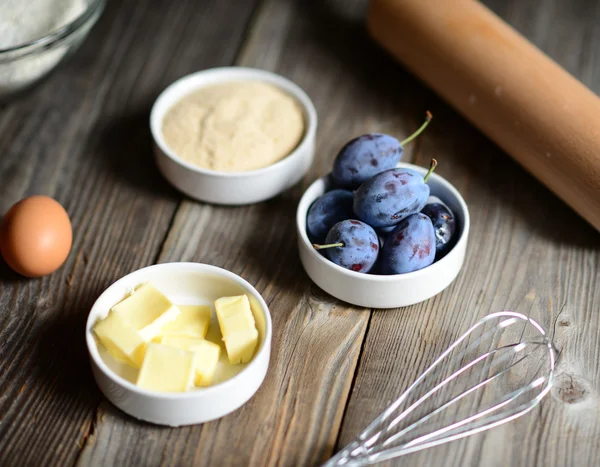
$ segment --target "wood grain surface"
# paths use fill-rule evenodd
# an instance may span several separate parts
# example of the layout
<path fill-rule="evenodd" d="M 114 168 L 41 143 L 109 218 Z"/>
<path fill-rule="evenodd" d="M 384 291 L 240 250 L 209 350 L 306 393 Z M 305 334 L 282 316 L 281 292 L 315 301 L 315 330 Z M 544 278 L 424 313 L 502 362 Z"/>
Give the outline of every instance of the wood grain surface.
<path fill-rule="evenodd" d="M 138 1 L 112 1 L 81 49 L 45 82 L 21 99 L 0 108 L 0 206 L 3 212 L 21 197 L 38 192 L 56 197 L 67 209 L 74 224 L 74 248 L 65 266 L 46 278 L 26 281 L 0 266 L 0 465 L 162 466 L 211 465 L 296 466 L 317 465 L 354 437 L 462 332 L 480 316 L 506 308 L 532 315 L 549 328 L 562 352 L 557 382 L 550 396 L 533 413 L 494 431 L 406 457 L 389 465 L 579 466 L 600 465 L 600 286 L 599 234 L 368 39 L 362 23 L 366 0 L 266 0 Z M 156 427 L 130 418 L 104 400 L 92 380 L 82 335 L 90 305 L 105 287 L 126 273 L 152 263 L 182 260 L 211 263 L 239 273 L 257 288 L 270 306 L 274 328 L 272 358 L 267 378 L 256 395 L 244 407 L 216 422 L 176 429 Z M 472 227 L 466 264 L 451 287 L 425 303 L 396 310 L 365 310 L 335 300 L 310 282 L 298 261 L 295 234 L 295 207 L 305 187 L 328 170 L 338 149 L 352 136 L 376 130 L 404 137 L 416 128 L 428 108 L 435 115 L 430 129 L 405 152 L 405 160 L 424 165 L 434 155 L 440 163 L 438 171 L 459 189 L 470 207 Z M 296 81 L 313 98 L 320 120 L 316 162 L 301 184 L 275 199 L 247 207 L 216 207 L 188 200 L 163 181 L 153 163 L 147 113 L 155 97 L 169 82 L 192 71 L 231 63 L 274 70 Z M 600 6 L 585 0 L 487 0 L 487 4 L 593 90 L 600 92 Z"/>

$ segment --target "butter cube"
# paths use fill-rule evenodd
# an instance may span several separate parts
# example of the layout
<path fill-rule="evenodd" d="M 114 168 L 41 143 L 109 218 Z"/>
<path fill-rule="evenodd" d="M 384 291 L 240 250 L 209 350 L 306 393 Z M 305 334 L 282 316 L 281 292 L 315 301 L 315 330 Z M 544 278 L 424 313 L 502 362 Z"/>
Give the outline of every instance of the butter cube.
<path fill-rule="evenodd" d="M 114 313 L 110 313 L 106 318 L 97 322 L 94 326 L 93 331 L 110 355 L 119 360 L 137 368 L 141 366 L 144 356 L 146 344 L 134 328 Z"/>
<path fill-rule="evenodd" d="M 240 296 L 218 298 L 215 302 L 215 309 L 220 328 L 227 351 L 229 362 L 233 364 L 250 362 L 258 342 L 258 333 L 253 315 L 250 306 L 248 298 L 245 294 Z"/>
<path fill-rule="evenodd" d="M 125 299 L 112 307 L 112 311 L 133 327 L 139 334 L 144 341 L 149 342 L 159 334 L 164 325 L 175 320 L 180 312 L 178 308 L 170 302 L 168 298 L 153 286 L 147 283 L 141 286 Z"/>
<path fill-rule="evenodd" d="M 183 349 L 167 346 L 160 344 L 148 343 L 145 355 L 138 377 L 136 384 L 140 387 L 151 390 L 166 392 L 184 392 L 193 387 L 195 372 L 195 353 Z"/>
<path fill-rule="evenodd" d="M 165 325 L 160 332 L 160 337 L 171 336 L 177 336 L 201 339 L 205 339 L 208 329 L 212 312 L 212 308 L 208 306 L 186 305 L 178 305 L 180 313 L 175 320 Z"/>
<path fill-rule="evenodd" d="M 258 332 L 255 328 L 250 330 L 237 332 L 229 335 L 223 338 L 227 351 L 229 362 L 232 364 L 246 363 L 251 360 L 258 342 Z"/>
<path fill-rule="evenodd" d="M 212 384 L 220 355 L 221 348 L 212 342 L 202 339 L 172 336 L 165 336 L 162 340 L 162 345 L 170 346 L 184 349 L 196 353 L 195 386 L 207 386 Z"/>

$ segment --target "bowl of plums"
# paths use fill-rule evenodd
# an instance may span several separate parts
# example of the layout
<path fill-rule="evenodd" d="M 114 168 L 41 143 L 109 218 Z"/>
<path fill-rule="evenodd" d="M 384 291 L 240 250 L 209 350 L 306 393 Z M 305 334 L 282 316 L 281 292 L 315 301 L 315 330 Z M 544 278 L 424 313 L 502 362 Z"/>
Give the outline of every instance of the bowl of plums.
<path fill-rule="evenodd" d="M 427 113 L 426 121 L 417 131 L 403 141 L 386 134 L 370 133 L 353 139 L 343 146 L 334 161 L 331 173 L 315 181 L 303 194 L 297 209 L 297 221 L 299 254 L 303 267 L 313 282 L 330 295 L 354 305 L 372 308 L 394 308 L 412 305 L 431 298 L 449 286 L 458 274 L 464 261 L 470 223 L 468 208 L 460 193 L 446 180 L 434 172 L 439 162 L 432 158 L 427 168 L 401 162 L 403 147 L 418 136 L 426 127 L 431 119 L 431 114 Z"/>

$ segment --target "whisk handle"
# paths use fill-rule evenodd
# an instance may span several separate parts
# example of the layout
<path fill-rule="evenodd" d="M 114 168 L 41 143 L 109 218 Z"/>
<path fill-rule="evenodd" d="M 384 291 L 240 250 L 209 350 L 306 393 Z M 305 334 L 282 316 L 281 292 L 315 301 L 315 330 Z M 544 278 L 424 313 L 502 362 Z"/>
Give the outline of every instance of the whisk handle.
<path fill-rule="evenodd" d="M 358 458 L 354 456 L 365 456 L 368 454 L 360 442 L 355 441 L 345 447 L 326 462 L 322 467 L 337 467 L 341 466 L 348 467 L 362 467 L 370 464 L 363 457 Z"/>

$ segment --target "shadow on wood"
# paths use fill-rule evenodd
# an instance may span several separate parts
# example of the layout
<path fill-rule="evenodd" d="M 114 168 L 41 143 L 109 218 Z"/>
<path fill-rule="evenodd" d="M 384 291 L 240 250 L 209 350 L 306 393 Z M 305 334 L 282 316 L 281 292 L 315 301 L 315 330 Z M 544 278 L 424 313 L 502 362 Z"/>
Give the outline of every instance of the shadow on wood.
<path fill-rule="evenodd" d="M 152 138 L 149 126 L 149 108 L 125 116 L 113 117 L 105 124 L 92 132 L 89 143 L 92 147 L 89 156 L 94 158 L 91 162 L 110 172 L 112 178 L 123 180 L 137 190 L 156 196 L 173 200 L 179 199 L 183 196 L 178 192 L 162 177 L 154 160 Z"/>
<path fill-rule="evenodd" d="M 3 284 L 7 284 L 11 283 L 16 285 L 17 284 L 23 284 L 29 281 L 34 279 L 27 278 L 19 274 L 12 270 L 4 260 L 0 256 L 0 280 Z"/>
<path fill-rule="evenodd" d="M 296 216 L 297 196 L 295 188 L 271 200 L 256 205 L 251 209 L 255 212 L 251 221 L 252 225 L 248 225 L 248 234 L 243 237 L 243 244 L 241 248 L 247 258 L 248 271 L 252 277 L 246 278 L 256 285 L 260 283 L 272 285 L 278 290 L 285 290 L 296 294 L 298 302 L 301 298 L 309 280 L 303 272 L 297 252 Z"/>
<path fill-rule="evenodd" d="M 99 391 L 93 380 L 85 338 L 85 326 L 89 311 L 93 303 L 102 290 L 97 289 L 86 293 L 86 297 L 73 304 L 67 303 L 62 310 L 55 310 L 44 317 L 43 322 L 35 331 L 31 338 L 35 343 L 34 367 L 32 373 L 38 384 L 47 386 L 51 384 L 51 391 L 55 393 L 54 398 L 59 399 L 66 397 L 72 400 L 70 404 L 77 405 L 87 405 L 89 410 L 95 410 L 101 396 Z M 68 345 L 63 344 L 68 341 Z M 77 404 L 73 400 L 78 400 Z"/>

